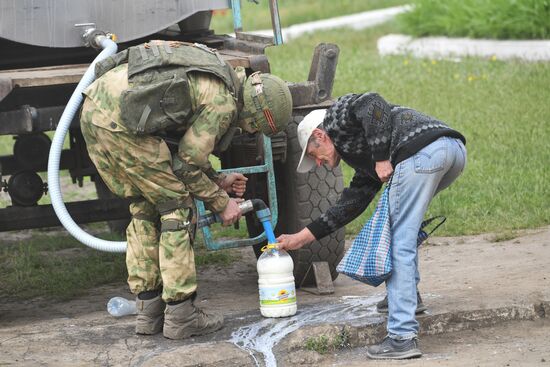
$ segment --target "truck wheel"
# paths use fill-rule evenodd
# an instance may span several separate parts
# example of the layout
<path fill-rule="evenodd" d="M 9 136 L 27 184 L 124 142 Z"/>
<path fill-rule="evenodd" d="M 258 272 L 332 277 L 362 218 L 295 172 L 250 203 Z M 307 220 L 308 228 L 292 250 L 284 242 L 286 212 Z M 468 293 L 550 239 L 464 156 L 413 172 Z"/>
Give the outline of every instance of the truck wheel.
<path fill-rule="evenodd" d="M 126 229 L 130 222 L 130 218 L 124 219 L 107 221 L 109 228 L 111 233 L 121 236 L 125 238 L 126 234 Z M 111 192 L 99 175 L 96 175 L 94 179 L 97 194 L 99 199 L 108 199 L 119 198 Z"/>
<path fill-rule="evenodd" d="M 333 205 L 338 199 L 344 188 L 341 168 L 330 170 L 323 166 L 305 174 L 296 173 L 296 168 L 299 162 L 302 150 L 299 144 L 297 136 L 297 125 L 304 117 L 295 115 L 286 130 L 287 136 L 287 154 L 285 162 L 277 162 L 277 171 L 279 211 L 278 217 L 277 233 L 294 233 L 299 231 Z M 291 251 L 295 267 L 294 272 L 296 284 L 300 285 L 312 262 L 319 261 L 327 261 L 329 266 L 333 281 L 337 276 L 336 267 L 343 255 L 345 245 L 344 241 L 345 229 L 342 228 L 319 241 L 314 242 L 295 251 Z"/>

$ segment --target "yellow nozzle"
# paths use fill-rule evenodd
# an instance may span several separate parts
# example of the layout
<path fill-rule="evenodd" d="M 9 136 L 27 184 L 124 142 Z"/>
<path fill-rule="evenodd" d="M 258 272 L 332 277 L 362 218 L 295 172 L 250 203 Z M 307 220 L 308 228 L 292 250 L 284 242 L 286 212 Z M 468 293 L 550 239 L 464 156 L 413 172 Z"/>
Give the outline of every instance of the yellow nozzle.
<path fill-rule="evenodd" d="M 278 248 L 277 244 L 267 244 L 267 245 L 262 247 L 261 251 L 263 252 L 267 250 L 274 249 L 278 249 Z"/>

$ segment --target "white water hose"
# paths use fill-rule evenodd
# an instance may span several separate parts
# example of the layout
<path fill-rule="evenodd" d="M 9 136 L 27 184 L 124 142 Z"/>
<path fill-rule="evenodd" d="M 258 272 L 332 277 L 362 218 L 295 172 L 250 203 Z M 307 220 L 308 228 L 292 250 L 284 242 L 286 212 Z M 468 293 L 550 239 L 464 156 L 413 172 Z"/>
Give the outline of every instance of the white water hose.
<path fill-rule="evenodd" d="M 95 79 L 95 75 L 94 68 L 96 63 L 117 52 L 117 46 L 115 42 L 104 36 L 96 41 L 102 47 L 102 51 L 93 61 L 78 84 L 69 101 L 61 117 L 53 138 L 48 161 L 48 188 L 54 210 L 61 223 L 70 234 L 86 246 L 102 251 L 111 252 L 125 252 L 127 244 L 122 241 L 108 241 L 97 238 L 85 232 L 74 222 L 67 210 L 60 191 L 59 170 L 60 158 L 65 137 L 71 123 L 83 100 L 82 93 Z"/>

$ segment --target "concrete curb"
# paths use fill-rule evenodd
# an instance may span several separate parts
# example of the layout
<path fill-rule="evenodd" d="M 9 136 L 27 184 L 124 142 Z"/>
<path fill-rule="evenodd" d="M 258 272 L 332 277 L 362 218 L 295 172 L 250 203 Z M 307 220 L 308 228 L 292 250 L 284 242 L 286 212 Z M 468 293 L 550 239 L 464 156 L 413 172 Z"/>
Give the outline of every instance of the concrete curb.
<path fill-rule="evenodd" d="M 167 367 L 175 365 L 185 367 L 198 366 L 227 367 L 254 366 L 255 364 L 250 354 L 231 343 L 227 342 L 213 342 L 209 343 L 194 344 L 178 347 L 167 351 L 163 351 L 159 354 L 149 358 L 139 365 L 143 367 Z"/>
<path fill-rule="evenodd" d="M 501 60 L 520 59 L 533 62 L 550 60 L 550 41 L 542 40 L 499 40 L 479 39 L 457 38 L 437 37 L 415 38 L 406 35 L 396 34 L 391 34 L 382 37 L 378 40 L 377 45 L 378 50 L 381 55 L 400 55 L 409 54 L 414 57 L 423 58 L 448 58 L 467 57 L 471 56 L 478 57 L 485 57 L 489 58 L 494 57 Z"/>
<path fill-rule="evenodd" d="M 346 324 L 336 325 L 320 325 L 302 328 L 288 335 L 276 348 L 276 356 L 287 356 L 281 361 L 283 365 L 311 364 L 319 361 L 317 355 L 321 358 L 320 354 L 306 350 L 305 346 L 308 339 L 326 336 L 329 341 L 341 340 L 344 334 L 347 341 L 345 347 L 351 348 L 364 347 L 379 342 L 386 334 L 385 321 L 377 323 L 363 326 L 355 326 Z M 418 318 L 421 330 L 420 335 L 434 335 L 493 326 L 504 322 L 515 321 L 534 320 L 550 316 L 550 301 L 541 301 L 532 305 L 501 307 L 501 308 L 451 312 L 433 315 L 423 315 Z"/>
<path fill-rule="evenodd" d="M 356 30 L 373 27 L 393 19 L 396 15 L 410 10 L 411 6 L 400 6 L 370 11 L 344 16 L 293 25 L 286 27 L 281 30 L 283 38 L 285 42 L 308 33 L 312 33 L 317 31 L 330 29 L 347 27 Z M 265 36 L 273 36 L 273 29 L 250 31 L 249 33 L 257 34 Z"/>
<path fill-rule="evenodd" d="M 363 347 L 380 341 L 386 335 L 385 320 L 374 323 L 366 325 L 338 324 L 327 324 L 303 327 L 286 336 L 274 349 L 278 365 L 309 365 L 316 364 L 323 360 L 324 356 L 314 351 L 307 350 L 305 346 L 308 339 L 324 336 L 331 342 L 335 340 L 345 341 L 344 348 L 352 348 Z M 427 335 L 433 335 L 487 327 L 511 321 L 533 320 L 550 317 L 550 301 L 541 301 L 531 305 L 519 305 L 490 309 L 450 312 L 432 315 L 423 315 L 419 317 L 421 328 L 420 336 Z M 179 366 L 210 366 L 215 367 L 230 366 L 264 366 L 264 360 L 261 354 L 248 352 L 227 341 L 212 342 L 186 345 L 156 352 L 159 354 L 142 356 L 140 366 L 173 366 L 175 360 Z"/>
<path fill-rule="evenodd" d="M 532 62 L 543 61 L 550 61 L 550 40 L 502 40 L 480 39 L 437 37 L 414 38 L 410 36 L 399 34 L 389 34 L 378 39 L 377 46 L 380 55 L 404 55 L 409 54 L 414 57 L 420 58 L 445 59 L 454 59 L 462 57 L 477 57 L 496 58 L 500 60 L 520 59 Z M 305 34 L 323 30 L 342 28 L 349 28 L 357 30 L 373 27 L 393 19 L 397 15 L 413 8 L 409 5 L 400 6 L 370 11 L 344 16 L 299 24 L 292 25 L 281 30 L 283 39 L 286 42 Z M 265 36 L 273 36 L 273 29 L 250 31 L 249 33 Z"/>

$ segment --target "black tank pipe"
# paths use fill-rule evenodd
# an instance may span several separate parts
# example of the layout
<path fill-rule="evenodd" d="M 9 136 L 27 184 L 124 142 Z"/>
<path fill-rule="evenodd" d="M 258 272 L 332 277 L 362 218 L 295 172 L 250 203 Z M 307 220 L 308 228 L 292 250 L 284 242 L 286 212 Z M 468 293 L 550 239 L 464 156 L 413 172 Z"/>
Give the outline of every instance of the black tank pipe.
<path fill-rule="evenodd" d="M 267 209 L 269 209 L 268 208 L 264 201 L 260 199 L 251 199 L 248 201 L 251 201 L 254 209 L 256 211 Z"/>

